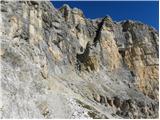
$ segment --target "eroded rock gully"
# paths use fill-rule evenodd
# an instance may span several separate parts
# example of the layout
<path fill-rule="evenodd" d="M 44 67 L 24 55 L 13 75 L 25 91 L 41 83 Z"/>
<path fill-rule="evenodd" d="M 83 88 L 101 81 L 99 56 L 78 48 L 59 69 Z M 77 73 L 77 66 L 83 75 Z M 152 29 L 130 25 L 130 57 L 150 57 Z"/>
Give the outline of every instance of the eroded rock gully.
<path fill-rule="evenodd" d="M 155 29 L 142 23 L 134 21 L 128 20 L 120 22 L 115 22 L 108 16 L 91 20 L 86 18 L 81 10 L 74 8 L 70 8 L 67 4 L 58 10 L 48 1 L 44 2 L 28 1 L 25 2 L 1 1 L 1 14 L 0 31 L 1 47 L 0 51 L 1 75 L 1 91 L 2 104 L 0 107 L 1 118 L 157 118 L 159 102 L 158 97 L 159 93 L 158 68 L 159 53 L 158 52 L 159 48 L 158 44 L 159 40 L 159 34 Z"/>

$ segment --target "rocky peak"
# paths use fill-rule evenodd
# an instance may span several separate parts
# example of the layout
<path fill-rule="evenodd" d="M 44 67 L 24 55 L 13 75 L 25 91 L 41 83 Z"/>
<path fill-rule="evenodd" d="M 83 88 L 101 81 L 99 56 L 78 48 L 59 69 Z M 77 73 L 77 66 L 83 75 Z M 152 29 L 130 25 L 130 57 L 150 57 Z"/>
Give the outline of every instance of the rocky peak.
<path fill-rule="evenodd" d="M 61 13 L 62 11 L 62 14 L 66 13 L 69 12 L 67 13 L 77 14 L 81 16 L 84 16 L 82 11 L 80 9 L 76 8 L 71 8 L 68 4 L 64 4 L 59 10 Z M 66 14 L 66 16 L 67 16 L 67 15 Z"/>
<path fill-rule="evenodd" d="M 82 20 L 84 24 L 85 22 L 84 21 L 84 17 L 83 13 L 80 9 L 76 8 L 71 8 L 69 5 L 65 4 L 58 10 L 60 11 L 67 22 L 72 22 L 73 24 L 77 24 L 82 23 Z"/>
<path fill-rule="evenodd" d="M 107 22 L 105 23 L 112 23 L 113 22 L 112 18 L 108 15 L 104 17 L 103 20 Z"/>

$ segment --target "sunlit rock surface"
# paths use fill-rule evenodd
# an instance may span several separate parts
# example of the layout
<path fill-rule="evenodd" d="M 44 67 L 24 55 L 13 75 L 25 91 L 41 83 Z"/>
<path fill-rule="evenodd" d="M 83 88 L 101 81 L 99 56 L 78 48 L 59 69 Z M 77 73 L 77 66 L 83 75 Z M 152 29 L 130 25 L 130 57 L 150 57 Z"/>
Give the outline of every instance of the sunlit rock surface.
<path fill-rule="evenodd" d="M 85 17 L 82 11 L 76 8 L 70 8 L 67 4 L 58 10 L 49 2 L 37 2 L 33 1 L 27 2 L 9 2 L 1 1 L 1 17 L 2 21 L 0 27 L 0 41 L 1 47 L 0 51 L 1 75 L 1 92 L 2 104 L 0 110 L 0 118 L 158 118 L 158 110 L 159 102 L 158 97 L 159 93 L 158 68 L 159 52 L 158 54 L 159 47 L 158 45 L 159 39 L 158 31 L 153 28 L 142 23 L 129 20 L 121 22 L 115 22 L 108 16 L 98 19 L 90 20 Z"/>

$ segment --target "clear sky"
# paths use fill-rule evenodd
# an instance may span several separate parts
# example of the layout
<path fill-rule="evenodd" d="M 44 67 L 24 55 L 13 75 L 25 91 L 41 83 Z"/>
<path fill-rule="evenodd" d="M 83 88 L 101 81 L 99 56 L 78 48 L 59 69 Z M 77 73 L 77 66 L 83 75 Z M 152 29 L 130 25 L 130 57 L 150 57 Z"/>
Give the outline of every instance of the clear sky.
<path fill-rule="evenodd" d="M 128 19 L 140 21 L 151 26 L 152 26 L 158 30 L 159 28 L 159 5 L 158 1 L 52 1 L 53 5 L 57 8 L 60 8 L 63 4 L 67 4 L 72 7 L 76 7 L 82 10 L 86 18 L 92 18 L 90 19 L 103 17 L 107 15 L 111 16 L 111 18 L 115 21 L 127 20 Z"/>

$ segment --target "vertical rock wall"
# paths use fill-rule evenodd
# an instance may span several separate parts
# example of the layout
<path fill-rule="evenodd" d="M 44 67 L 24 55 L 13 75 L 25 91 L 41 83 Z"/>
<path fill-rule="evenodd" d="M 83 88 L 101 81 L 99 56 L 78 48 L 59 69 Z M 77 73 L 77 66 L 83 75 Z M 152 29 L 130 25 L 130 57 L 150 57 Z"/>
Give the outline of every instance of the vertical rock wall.
<path fill-rule="evenodd" d="M 1 78 L 2 98 L 3 105 L 0 109 L 1 114 L 1 118 L 156 118 L 158 115 L 158 101 L 159 81 L 158 72 L 159 48 L 158 43 L 159 36 L 157 31 L 151 27 L 143 24 L 139 22 L 131 21 L 114 22 L 109 16 L 92 20 L 86 18 L 81 10 L 75 8 L 71 9 L 67 4 L 58 10 L 49 2 L 27 1 L 21 1 L 13 2 L 1 1 L 1 15 L 2 21 L 0 24 L 0 42 L 1 46 L 0 53 L 1 72 L 2 76 Z"/>

